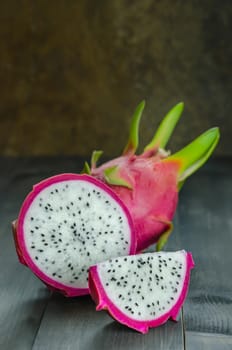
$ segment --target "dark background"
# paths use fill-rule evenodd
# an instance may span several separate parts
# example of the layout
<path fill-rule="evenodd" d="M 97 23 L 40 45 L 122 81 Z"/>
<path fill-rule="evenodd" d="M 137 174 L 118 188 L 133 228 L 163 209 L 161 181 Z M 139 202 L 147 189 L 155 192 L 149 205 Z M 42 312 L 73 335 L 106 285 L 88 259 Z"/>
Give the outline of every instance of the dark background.
<path fill-rule="evenodd" d="M 106 155 L 117 155 L 126 142 L 130 117 L 135 107 L 142 99 L 146 99 L 147 105 L 142 122 L 141 131 L 144 144 L 149 141 L 158 123 L 166 112 L 176 103 L 183 100 L 186 106 L 183 118 L 175 132 L 169 146 L 175 150 L 181 147 L 203 131 L 215 125 L 220 126 L 222 137 L 220 143 L 216 150 L 217 155 L 231 155 L 232 125 L 231 121 L 232 99 L 232 47 L 231 43 L 232 27 L 232 5 L 230 0 L 206 0 L 202 1 L 144 0 L 127 1 L 123 0 L 73 1 L 31 1 L 13 0 L 0 2 L 0 155 L 87 155 L 94 149 L 104 149 Z"/>

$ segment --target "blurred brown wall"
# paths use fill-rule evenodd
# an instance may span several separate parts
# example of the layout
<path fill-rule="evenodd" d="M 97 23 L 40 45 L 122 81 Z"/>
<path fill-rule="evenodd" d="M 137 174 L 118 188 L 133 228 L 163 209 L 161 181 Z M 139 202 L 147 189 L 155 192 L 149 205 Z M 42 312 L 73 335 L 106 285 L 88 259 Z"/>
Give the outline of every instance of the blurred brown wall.
<path fill-rule="evenodd" d="M 124 1 L 120 0 L 76 1 L 28 1 L 14 0 L 0 2 L 0 155 L 36 155 L 73 154 L 88 155 L 92 149 L 103 149 L 107 155 L 116 155 L 122 149 L 127 138 L 127 131 L 131 115 L 137 103 L 146 98 L 147 106 L 142 120 L 141 131 L 144 144 L 150 139 L 162 116 L 176 103 L 183 99 L 186 106 L 183 118 L 177 128 L 170 144 L 174 149 L 181 147 L 209 127 L 217 125 L 221 127 L 222 139 L 217 150 L 217 155 L 231 155 L 232 125 L 231 121 L 232 99 L 232 48 L 231 44 L 232 24 L 232 5 L 230 0 L 181 1 L 165 0 L 159 1 L 146 0 Z"/>

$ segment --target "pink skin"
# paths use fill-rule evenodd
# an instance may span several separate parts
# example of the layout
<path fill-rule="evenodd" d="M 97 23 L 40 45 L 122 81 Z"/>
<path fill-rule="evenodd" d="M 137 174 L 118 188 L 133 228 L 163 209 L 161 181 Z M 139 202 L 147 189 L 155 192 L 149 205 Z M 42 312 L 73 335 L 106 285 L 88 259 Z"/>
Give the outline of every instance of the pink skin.
<path fill-rule="evenodd" d="M 190 278 L 190 271 L 194 266 L 194 262 L 191 253 L 184 252 L 186 257 L 186 273 L 182 292 L 178 300 L 172 309 L 160 317 L 156 319 L 148 321 L 139 321 L 131 318 L 126 315 L 114 305 L 110 299 L 110 296 L 107 295 L 99 277 L 97 265 L 90 268 L 89 273 L 89 285 L 90 293 L 93 299 L 97 305 L 96 310 L 98 311 L 103 309 L 107 310 L 112 317 L 119 322 L 125 325 L 142 333 L 147 333 L 150 328 L 157 327 L 163 324 L 170 318 L 175 321 L 177 320 L 177 317 L 183 304 L 187 294 Z"/>
<path fill-rule="evenodd" d="M 34 186 L 32 191 L 26 198 L 21 208 L 19 215 L 18 220 L 13 222 L 13 230 L 16 248 L 20 262 L 25 265 L 29 267 L 40 279 L 52 290 L 58 291 L 62 293 L 66 296 L 71 297 L 89 294 L 89 288 L 74 288 L 53 280 L 41 271 L 33 261 L 30 255 L 27 250 L 24 238 L 24 222 L 26 214 L 33 200 L 37 197 L 39 193 L 47 187 L 55 183 L 64 181 L 73 180 L 81 180 L 89 182 L 95 185 L 106 192 L 121 206 L 127 217 L 128 223 L 131 228 L 131 244 L 130 248 L 129 255 L 134 254 L 136 250 L 136 244 L 132 220 L 128 210 L 124 204 L 112 190 L 101 182 L 92 177 L 87 175 L 69 174 L 61 174 L 49 178 L 35 185 Z"/>
<path fill-rule="evenodd" d="M 103 173 L 106 168 L 118 165 L 120 177 L 130 183 L 132 189 L 123 186 L 109 185 L 112 189 L 123 201 L 128 208 L 134 221 L 135 231 L 138 240 L 137 247 L 137 252 L 142 251 L 150 245 L 157 242 L 162 233 L 168 229 L 167 223 L 173 219 L 178 201 L 178 182 L 177 178 L 179 166 L 178 162 L 170 161 L 163 162 L 159 155 L 150 157 L 150 154 L 146 153 L 140 156 L 123 156 L 110 161 L 97 168 L 92 169 L 92 175 L 105 182 Z"/>

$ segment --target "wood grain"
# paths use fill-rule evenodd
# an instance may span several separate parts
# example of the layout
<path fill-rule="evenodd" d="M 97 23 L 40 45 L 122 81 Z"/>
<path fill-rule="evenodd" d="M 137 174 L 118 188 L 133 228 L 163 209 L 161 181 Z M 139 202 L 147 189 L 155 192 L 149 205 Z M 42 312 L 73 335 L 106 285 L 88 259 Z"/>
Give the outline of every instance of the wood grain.
<path fill-rule="evenodd" d="M 25 186 L 19 186 L 14 182 L 17 166 L 13 168 L 14 162 L 10 163 L 2 161 L 0 172 L 0 223 L 0 294 L 0 349 L 15 349 L 24 350 L 31 349 L 43 312 L 50 294 L 48 291 L 32 273 L 25 267 L 19 264 L 15 251 L 13 240 L 11 233 L 11 220 L 16 217 L 18 204 L 21 200 L 22 190 L 25 190 Z M 22 164 L 18 164 L 20 169 Z"/>
<path fill-rule="evenodd" d="M 190 331 L 186 332 L 186 336 L 187 340 L 186 347 L 187 350 L 231 350 L 232 348 L 232 337 L 218 334 L 207 333 L 193 332 L 188 332 Z"/>
<path fill-rule="evenodd" d="M 95 312 L 95 305 L 89 296 L 79 298 L 67 299 L 61 296 L 53 295 L 45 312 L 42 323 L 34 344 L 33 350 L 45 350 L 49 349 L 64 350 L 86 350 L 90 349 L 99 350 L 106 350 L 110 349 L 121 350 L 127 349 L 142 350 L 156 349 L 167 350 L 169 349 L 178 350 L 184 349 L 182 329 L 182 322 L 175 323 L 170 321 L 162 327 L 150 330 L 148 334 L 143 335 L 121 325 L 116 322 L 105 312 Z"/>
<path fill-rule="evenodd" d="M 184 189 L 181 197 L 178 211 L 179 219 L 181 223 L 179 227 L 182 243 L 184 248 L 192 251 L 195 260 L 196 266 L 193 271 L 190 289 L 188 299 L 184 307 L 184 316 L 186 329 L 192 331 L 225 334 L 232 335 L 232 280 L 231 276 L 232 256 L 231 252 L 232 240 L 232 224 L 231 215 L 232 193 L 232 168 L 223 167 L 221 163 L 215 163 L 215 170 L 207 171 L 207 168 L 202 170 L 191 179 Z"/>

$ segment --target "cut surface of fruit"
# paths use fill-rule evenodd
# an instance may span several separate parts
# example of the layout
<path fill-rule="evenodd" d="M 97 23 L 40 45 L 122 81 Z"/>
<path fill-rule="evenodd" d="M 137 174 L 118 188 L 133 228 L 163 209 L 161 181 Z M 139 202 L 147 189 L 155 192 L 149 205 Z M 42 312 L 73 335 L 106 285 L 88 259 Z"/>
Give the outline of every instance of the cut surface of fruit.
<path fill-rule="evenodd" d="M 150 327 L 155 327 L 161 325 L 170 318 L 176 320 L 187 293 L 190 277 L 190 271 L 194 265 L 191 253 L 183 251 L 171 252 L 147 253 L 134 256 L 121 257 L 102 262 L 90 268 L 89 273 L 89 286 L 91 294 L 97 305 L 97 310 L 105 309 L 118 321 L 142 333 L 146 333 Z"/>
<path fill-rule="evenodd" d="M 113 257 L 135 253 L 135 244 L 132 221 L 128 210 L 118 197 L 105 185 L 88 175 L 66 174 L 61 174 L 45 180 L 34 186 L 32 191 L 25 200 L 20 211 L 18 219 L 14 227 L 15 242 L 20 261 L 26 265 L 42 280 L 50 287 L 62 292 L 69 296 L 88 294 L 88 272 L 89 266 Z"/>

